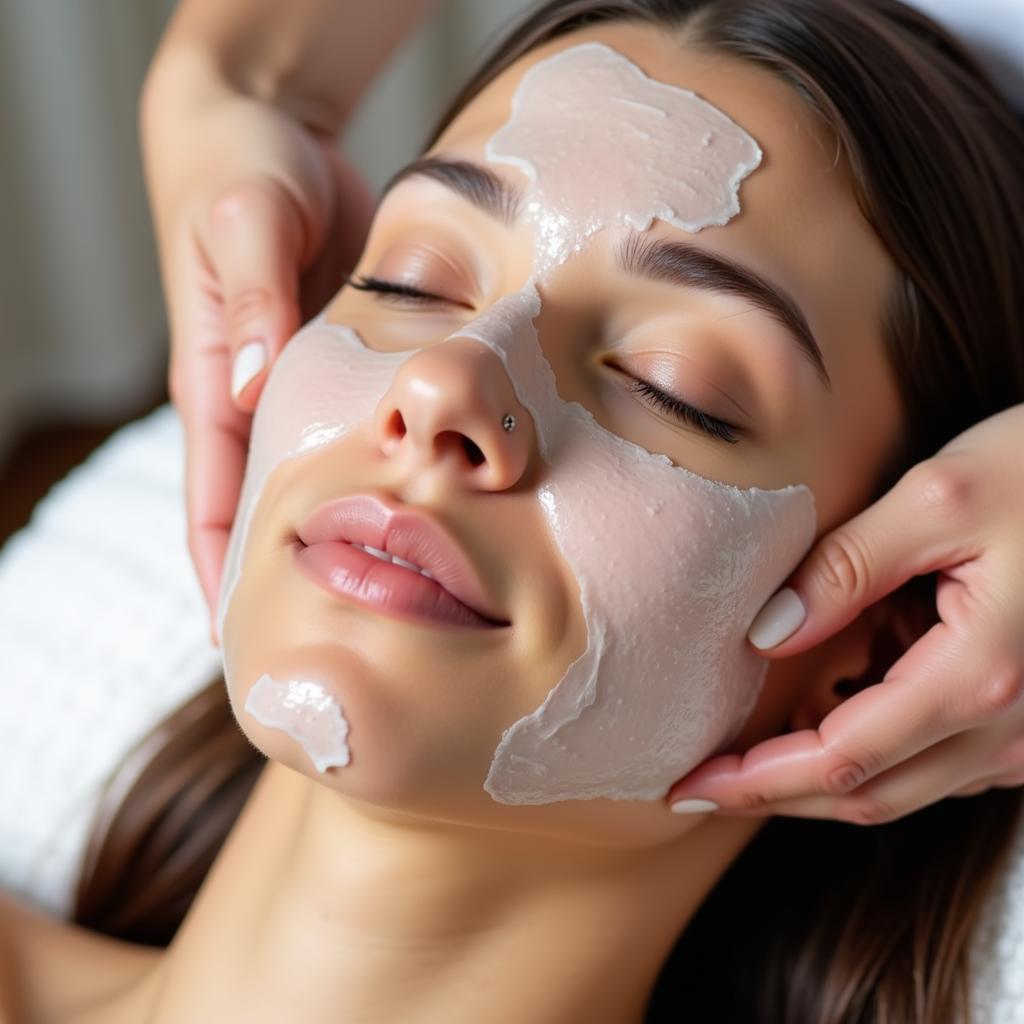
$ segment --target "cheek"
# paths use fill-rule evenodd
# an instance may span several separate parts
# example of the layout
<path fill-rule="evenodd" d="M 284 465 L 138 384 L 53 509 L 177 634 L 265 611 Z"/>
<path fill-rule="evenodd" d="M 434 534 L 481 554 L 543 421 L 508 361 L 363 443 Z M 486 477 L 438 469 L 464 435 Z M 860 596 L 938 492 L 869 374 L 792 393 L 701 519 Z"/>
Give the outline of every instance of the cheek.
<path fill-rule="evenodd" d="M 744 752 L 756 743 L 784 732 L 789 724 L 793 710 L 809 686 L 809 681 L 813 678 L 810 660 L 804 655 L 771 664 L 767 678 L 756 705 L 737 736 L 728 746 L 728 752 Z"/>
<path fill-rule="evenodd" d="M 322 314 L 292 337 L 274 364 L 253 419 L 245 477 L 226 557 L 219 601 L 219 616 L 222 628 L 241 569 L 241 561 L 253 512 L 271 473 L 281 464 L 326 446 L 368 422 L 402 362 L 409 357 L 408 353 L 388 355 L 368 352 L 354 331 L 325 322 Z"/>
<path fill-rule="evenodd" d="M 416 642 L 404 642 L 403 625 L 373 620 L 324 600 L 277 571 L 247 571 L 237 589 L 225 626 L 226 677 L 233 708 L 244 733 L 269 757 L 358 799 L 413 810 L 452 810 L 460 801 L 478 802 L 483 796 L 481 785 L 504 722 L 514 712 L 516 687 L 520 676 L 511 659 L 492 654 L 450 653 L 430 656 Z M 289 681 L 314 681 L 330 703 L 305 715 L 307 730 L 271 720 L 246 704 L 255 684 L 266 675 L 284 687 Z M 348 763 L 319 773 L 313 748 L 302 736 L 322 732 L 335 707 L 345 723 Z"/>
<path fill-rule="evenodd" d="M 745 717 L 760 677 L 743 640 L 751 618 L 805 549 L 814 529 L 813 503 L 805 488 L 745 492 L 696 476 L 601 429 L 584 409 L 561 401 L 532 324 L 540 309 L 537 293 L 527 290 L 505 298 L 459 333 L 494 348 L 538 427 L 546 473 L 529 490 L 540 535 L 552 537 L 558 564 L 579 589 L 563 586 L 565 601 L 537 601 L 538 608 L 564 612 L 562 625 L 521 632 L 531 649 L 440 648 L 433 631 L 405 630 L 396 644 L 395 624 L 339 610 L 336 600 L 314 600 L 274 536 L 272 471 L 322 448 L 324 459 L 362 443 L 355 428 L 369 415 L 405 357 L 369 352 L 352 332 L 317 324 L 292 341 L 275 366 L 254 424 L 252 456 L 232 551 L 238 564 L 251 521 L 254 542 L 241 583 L 231 580 L 226 667 L 233 698 L 266 672 L 276 679 L 319 677 L 351 725 L 352 764 L 338 776 L 380 799 L 482 801 L 480 784 L 497 803 L 538 804 L 585 799 L 658 800 L 677 777 L 717 746 Z M 329 474 L 332 489 L 344 489 L 345 475 Z M 366 738 L 365 772 L 360 772 L 360 737 Z"/>
<path fill-rule="evenodd" d="M 754 709 L 742 730 L 728 748 L 729 752 L 741 752 L 766 739 L 786 732 L 817 728 L 823 718 L 841 702 L 832 685 L 845 675 L 856 674 L 860 665 L 861 647 L 850 641 L 859 635 L 853 626 L 806 652 L 772 663 L 763 689 Z"/>
<path fill-rule="evenodd" d="M 536 708 L 585 646 L 585 629 L 571 582 L 563 577 L 560 562 L 541 540 L 544 527 L 533 496 L 523 495 L 525 507 L 507 506 L 493 526 L 516 541 L 507 563 L 519 566 L 511 606 L 525 609 L 505 641 L 497 642 L 454 634 L 440 638 L 435 629 L 412 627 L 357 609 L 322 593 L 297 569 L 286 523 L 293 523 L 331 494 L 353 488 L 366 441 L 357 435 L 279 466 L 267 480 L 251 520 L 243 568 L 224 623 L 225 678 L 237 720 L 250 740 L 269 757 L 357 799 L 418 814 L 477 818 L 492 803 L 482 786 L 504 728 Z M 301 738 L 245 708 L 251 689 L 264 674 L 284 686 L 291 680 L 315 681 L 335 703 L 347 727 L 348 764 L 320 774 Z"/>

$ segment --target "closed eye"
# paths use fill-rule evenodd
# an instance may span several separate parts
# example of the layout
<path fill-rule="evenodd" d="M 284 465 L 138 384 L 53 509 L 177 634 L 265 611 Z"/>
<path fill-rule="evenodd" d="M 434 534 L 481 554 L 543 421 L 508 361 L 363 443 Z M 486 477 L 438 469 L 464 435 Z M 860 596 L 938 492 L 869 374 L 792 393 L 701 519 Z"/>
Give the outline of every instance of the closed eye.
<path fill-rule="evenodd" d="M 390 281 L 366 275 L 352 275 L 344 282 L 356 290 L 374 293 L 397 305 L 421 306 L 442 304 L 472 308 L 465 303 L 458 302 L 447 297 L 428 292 L 405 283 Z"/>
<path fill-rule="evenodd" d="M 624 374 L 628 377 L 630 389 L 641 396 L 646 403 L 668 413 L 676 419 L 713 437 L 731 444 L 738 444 L 739 438 L 735 435 L 738 428 L 706 413 L 693 405 L 668 394 L 646 381 Z M 391 281 L 367 275 L 353 275 L 346 280 L 346 284 L 357 290 L 374 293 L 395 304 L 419 307 L 434 305 L 460 306 L 471 309 L 467 305 L 404 283 Z"/>
<path fill-rule="evenodd" d="M 667 394 L 648 382 L 629 375 L 629 388 L 640 395 L 647 403 L 656 407 L 688 425 L 730 444 L 735 444 L 739 442 L 736 432 L 738 428 L 706 413 L 693 405 L 675 397 Z"/>

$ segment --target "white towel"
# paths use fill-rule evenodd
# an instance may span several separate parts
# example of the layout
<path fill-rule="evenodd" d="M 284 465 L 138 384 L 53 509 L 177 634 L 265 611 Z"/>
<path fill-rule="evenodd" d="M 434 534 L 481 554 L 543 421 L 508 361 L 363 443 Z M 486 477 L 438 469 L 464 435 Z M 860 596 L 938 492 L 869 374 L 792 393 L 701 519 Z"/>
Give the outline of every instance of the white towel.
<path fill-rule="evenodd" d="M 1024 824 L 1017 831 L 1007 868 L 999 879 L 987 902 L 972 951 L 972 1024 L 1024 1024 Z"/>
<path fill-rule="evenodd" d="M 210 642 L 202 598 L 186 549 L 183 492 L 183 437 L 176 414 L 168 406 L 121 430 L 41 501 L 29 525 L 13 537 L 0 553 L 0 662 L 2 669 L 0 724 L 0 884 L 60 917 L 68 914 L 93 815 L 106 779 L 135 741 L 204 686 L 220 671 L 220 653 Z"/>

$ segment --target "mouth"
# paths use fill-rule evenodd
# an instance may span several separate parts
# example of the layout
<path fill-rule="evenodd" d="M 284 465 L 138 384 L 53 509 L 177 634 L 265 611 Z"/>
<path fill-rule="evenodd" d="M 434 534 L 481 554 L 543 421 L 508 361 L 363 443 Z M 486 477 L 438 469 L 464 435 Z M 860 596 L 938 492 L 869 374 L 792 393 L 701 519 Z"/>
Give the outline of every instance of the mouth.
<path fill-rule="evenodd" d="M 470 559 L 443 526 L 422 511 L 394 507 L 375 495 L 356 495 L 334 500 L 318 508 L 297 532 L 295 557 L 300 570 L 326 592 L 397 619 L 480 629 L 504 628 L 511 624 L 495 609 Z"/>

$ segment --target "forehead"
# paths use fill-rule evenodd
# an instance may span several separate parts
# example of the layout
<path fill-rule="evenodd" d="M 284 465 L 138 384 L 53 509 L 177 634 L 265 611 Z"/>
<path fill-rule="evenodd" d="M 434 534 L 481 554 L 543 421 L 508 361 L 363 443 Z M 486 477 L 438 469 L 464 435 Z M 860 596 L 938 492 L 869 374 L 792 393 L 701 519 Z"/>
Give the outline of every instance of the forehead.
<path fill-rule="evenodd" d="M 613 22 L 574 32 L 539 46 L 505 70 L 461 111 L 440 138 L 435 150 L 468 149 L 490 137 L 509 119 L 514 96 L 528 70 L 558 53 L 586 42 L 604 43 L 630 60 L 652 80 L 690 90 L 732 118 L 766 149 L 778 150 L 772 157 L 784 158 L 785 170 L 797 170 L 810 162 L 817 171 L 827 173 L 840 189 L 848 187 L 842 169 L 836 167 L 835 146 L 829 135 L 795 94 L 772 74 L 747 62 L 698 49 L 686 43 L 684 39 L 647 25 Z M 595 118 L 611 115 L 611 108 L 598 106 L 607 97 L 593 96 Z M 622 106 L 615 108 L 615 116 L 624 116 Z M 604 153 L 610 164 L 615 153 Z"/>
<path fill-rule="evenodd" d="M 583 42 L 602 42 L 624 55 L 652 79 L 692 91 L 730 117 L 757 141 L 764 154 L 760 165 L 743 181 L 740 193 L 741 213 L 723 227 L 708 227 L 698 234 L 700 242 L 737 257 L 767 276 L 787 278 L 806 286 L 809 302 L 824 318 L 828 302 L 835 313 L 843 313 L 844 296 L 832 296 L 835 274 L 846 278 L 845 302 L 863 318 L 865 308 L 881 311 L 892 271 L 889 258 L 857 206 L 846 161 L 840 156 L 834 136 L 791 89 L 769 72 L 744 61 L 701 50 L 686 43 L 685 38 L 646 25 L 612 22 L 572 33 L 538 47 L 507 69 L 465 108 L 443 134 L 431 152 L 483 161 L 487 140 L 509 120 L 513 98 L 526 72 L 539 62 Z M 619 160 L 613 148 L 603 148 L 592 155 L 607 173 L 610 198 L 614 192 L 617 173 L 629 173 L 629 160 Z M 494 169 L 521 180 L 516 170 L 505 166 Z M 595 97 L 594 117 L 600 117 L 600 97 Z M 671 149 L 674 140 L 670 136 L 662 143 Z"/>

